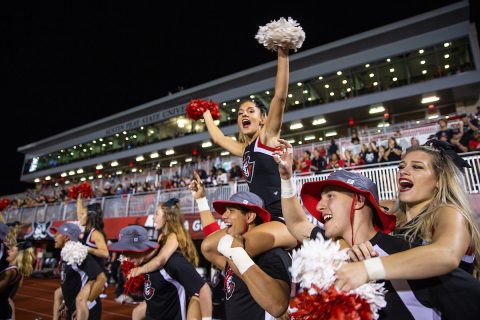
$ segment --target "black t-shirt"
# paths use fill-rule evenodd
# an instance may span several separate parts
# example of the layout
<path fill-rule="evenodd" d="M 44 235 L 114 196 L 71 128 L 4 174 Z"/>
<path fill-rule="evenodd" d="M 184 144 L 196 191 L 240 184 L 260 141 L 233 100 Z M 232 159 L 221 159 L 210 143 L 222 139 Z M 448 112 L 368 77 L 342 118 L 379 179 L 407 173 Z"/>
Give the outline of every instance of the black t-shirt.
<path fill-rule="evenodd" d="M 325 158 L 321 156 L 320 155 L 318 159 L 314 157 L 311 161 L 311 168 L 315 173 L 319 173 L 325 169 L 327 165 L 327 162 Z M 315 167 L 317 168 L 312 168 Z"/>
<path fill-rule="evenodd" d="M 462 269 L 458 268 L 446 275 L 418 280 L 397 280 L 385 281 L 385 288 L 388 292 L 384 295 L 388 305 L 379 311 L 379 319 L 477 319 L 480 312 L 480 282 Z M 370 241 L 380 256 L 384 256 L 411 249 L 411 244 L 402 238 L 390 236 L 378 232 Z M 314 239 L 322 231 L 319 227 L 315 227 L 310 238 Z"/>
<path fill-rule="evenodd" d="M 366 151 L 363 155 L 362 159 L 365 161 L 365 164 L 370 164 L 377 163 L 378 161 L 378 152 L 372 151 Z"/>
<path fill-rule="evenodd" d="M 226 319 L 233 320 L 252 320 L 275 319 L 257 304 L 251 295 L 246 284 L 240 278 L 234 274 L 232 270 L 227 263 L 224 282 Z M 279 248 L 275 248 L 253 259 L 255 263 L 267 274 L 272 278 L 284 281 L 290 286 L 291 278 L 289 271 L 291 264 L 291 259 L 287 251 Z"/>
<path fill-rule="evenodd" d="M 272 157 L 272 153 L 275 149 L 269 147 L 262 144 L 259 137 L 258 137 L 245 148 L 243 155 L 242 175 L 249 186 L 249 191 L 258 195 L 264 202 L 266 210 L 274 217 L 282 217 L 281 206 L 281 191 L 280 176 L 278 170 L 278 166 Z"/>
<path fill-rule="evenodd" d="M 201 288 L 205 283 L 191 263 L 189 263 L 181 253 L 175 252 L 169 259 L 163 268 L 145 275 L 144 286 L 144 297 L 147 304 L 146 319 L 180 319 L 185 319 L 186 315 L 186 302 L 188 298 L 194 295 L 198 295 Z"/>
<path fill-rule="evenodd" d="M 76 309 L 76 298 L 81 289 L 88 281 L 95 280 L 99 274 L 103 272 L 101 268 L 91 255 L 88 255 L 80 266 L 76 264 L 68 265 L 65 261 L 61 261 L 60 270 L 62 292 L 67 310 L 67 319 L 71 319 L 73 313 Z M 101 319 L 101 303 L 100 298 L 96 299 L 97 304 L 89 311 L 89 319 L 92 320 Z"/>

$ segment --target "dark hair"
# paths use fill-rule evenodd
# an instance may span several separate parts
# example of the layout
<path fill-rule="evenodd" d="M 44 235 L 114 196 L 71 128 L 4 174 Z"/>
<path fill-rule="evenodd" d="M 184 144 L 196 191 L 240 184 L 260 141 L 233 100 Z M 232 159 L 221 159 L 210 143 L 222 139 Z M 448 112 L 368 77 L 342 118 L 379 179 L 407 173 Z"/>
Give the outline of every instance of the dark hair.
<path fill-rule="evenodd" d="M 105 239 L 107 238 L 104 229 L 103 212 L 100 203 L 92 203 L 87 206 L 87 222 L 85 228 L 85 233 L 91 232 L 89 231 L 94 228 L 104 235 Z"/>
<path fill-rule="evenodd" d="M 164 205 L 166 207 L 170 208 L 176 205 L 180 200 L 177 198 L 171 198 L 165 202 Z"/>
<path fill-rule="evenodd" d="M 246 207 L 239 204 L 230 204 L 225 207 L 229 208 L 233 208 L 237 209 L 244 215 L 251 211 Z M 261 217 L 257 214 L 254 221 L 255 225 L 259 225 L 263 223 L 263 221 Z"/>
<path fill-rule="evenodd" d="M 268 109 L 268 108 L 264 103 L 259 100 L 254 98 L 255 99 L 246 99 L 242 101 L 241 101 L 239 105 L 241 105 L 246 102 L 248 101 L 250 102 L 254 102 L 256 107 L 260 109 L 262 113 L 262 114 L 267 115 L 269 110 Z"/>

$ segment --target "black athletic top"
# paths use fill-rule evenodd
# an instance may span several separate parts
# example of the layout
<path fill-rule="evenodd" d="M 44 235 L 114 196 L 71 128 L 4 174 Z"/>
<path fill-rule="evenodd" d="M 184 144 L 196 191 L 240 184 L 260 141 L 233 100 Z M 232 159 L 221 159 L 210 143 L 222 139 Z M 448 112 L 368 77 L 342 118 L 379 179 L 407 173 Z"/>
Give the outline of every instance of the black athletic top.
<path fill-rule="evenodd" d="M 78 241 L 85 245 L 92 248 L 96 249 L 98 248 L 96 244 L 92 242 L 92 238 L 91 240 L 93 233 L 97 229 L 93 228 L 87 233 L 89 234 L 84 234 L 84 236 Z M 107 274 L 106 269 L 106 259 L 89 253 L 101 267 L 106 274 Z M 108 285 L 107 283 L 106 286 Z"/>
<path fill-rule="evenodd" d="M 88 254 L 83 262 L 79 267 L 77 264 L 68 265 L 65 261 L 62 260 L 60 266 L 61 286 L 62 292 L 67 310 L 67 319 L 71 319 L 73 313 L 76 309 L 76 298 L 81 289 L 88 281 L 95 280 L 99 274 L 103 272 L 101 268 L 91 255 Z M 97 304 L 89 311 L 89 319 L 92 320 L 101 319 L 101 303 L 100 298 L 96 299 Z"/>
<path fill-rule="evenodd" d="M 11 282 L 7 286 L 3 292 L 0 292 L 0 319 L 11 319 L 12 315 L 12 310 L 8 300 L 8 298 L 12 296 L 16 290 L 22 278 L 22 276 L 20 272 L 16 266 L 10 266 L 0 271 L 0 276 L 9 270 L 13 270 L 16 272 L 15 276 Z"/>
<path fill-rule="evenodd" d="M 480 312 L 480 282 L 459 267 L 446 275 L 419 280 L 395 280 L 385 281 L 385 287 L 388 291 L 385 296 L 388 305 L 379 312 L 379 319 L 386 319 L 477 319 Z M 370 241 L 379 255 L 384 256 L 411 249 L 411 244 L 403 239 L 387 235 L 379 232 Z M 316 226 L 312 231 L 311 238 L 315 239 L 322 230 Z"/>
<path fill-rule="evenodd" d="M 224 282 L 225 300 L 226 319 L 233 320 L 260 320 L 275 319 L 257 304 L 251 295 L 246 284 L 237 276 L 233 272 L 227 263 L 225 274 Z M 255 258 L 255 263 L 267 274 L 272 278 L 284 281 L 290 286 L 291 278 L 289 271 L 291 264 L 291 259 L 287 251 L 279 248 L 275 248 Z"/>
<path fill-rule="evenodd" d="M 144 287 L 144 297 L 147 304 L 146 316 L 146 320 L 161 319 L 181 320 L 186 319 L 186 304 L 188 298 L 195 295 L 198 296 L 200 290 L 205 283 L 204 279 L 200 276 L 192 264 L 191 265 L 181 253 L 176 251 L 169 259 L 163 268 L 159 270 L 145 274 Z"/>
<path fill-rule="evenodd" d="M 272 157 L 272 153 L 275 149 L 262 144 L 259 137 L 256 137 L 245 149 L 243 155 L 243 161 L 242 170 L 243 176 L 249 186 L 249 191 L 258 195 L 264 201 L 265 209 L 270 212 L 273 218 L 282 217 L 281 204 L 281 186 L 280 177 L 277 164 Z"/>

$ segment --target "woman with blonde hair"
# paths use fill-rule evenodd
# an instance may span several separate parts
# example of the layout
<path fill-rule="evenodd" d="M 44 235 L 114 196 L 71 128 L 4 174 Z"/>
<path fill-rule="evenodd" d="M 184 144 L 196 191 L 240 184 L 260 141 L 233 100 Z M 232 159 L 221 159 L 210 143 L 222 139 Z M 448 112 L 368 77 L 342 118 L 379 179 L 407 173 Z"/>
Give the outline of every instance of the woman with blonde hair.
<path fill-rule="evenodd" d="M 161 245 L 159 251 L 152 251 L 153 258 L 146 263 L 130 271 L 129 277 L 135 277 L 141 274 L 146 274 L 162 268 L 176 251 L 180 252 L 193 267 L 197 267 L 199 262 L 199 256 L 194 244 L 189 234 L 185 229 L 180 218 L 181 212 L 178 202 L 180 201 L 176 198 L 172 198 L 167 201 L 158 205 L 154 220 L 154 228 L 159 231 L 158 243 Z M 187 319 L 211 319 L 212 311 L 211 290 L 208 284 L 204 283 L 193 293 L 188 306 Z M 145 317 L 146 303 L 142 302 L 133 312 L 133 319 L 142 319 Z M 198 281 L 199 274 L 184 275 L 190 277 L 192 281 Z M 192 268 L 193 271 L 197 272 Z"/>
<path fill-rule="evenodd" d="M 337 272 L 337 284 L 341 289 L 350 290 L 370 280 L 411 279 L 421 279 L 446 274 L 459 266 L 479 279 L 480 267 L 478 257 L 480 257 L 480 228 L 474 216 L 464 185 L 463 174 L 460 170 L 469 166 L 467 162 L 457 155 L 452 145 L 443 141 L 430 140 L 425 145 L 409 149 L 400 163 L 397 178 L 399 193 L 397 204 L 393 211 L 397 216 L 397 226 L 394 232 L 412 243 L 413 248 L 403 252 L 344 265 Z M 368 242 L 354 247 L 350 255 L 353 260 L 360 260 L 378 255 Z"/>

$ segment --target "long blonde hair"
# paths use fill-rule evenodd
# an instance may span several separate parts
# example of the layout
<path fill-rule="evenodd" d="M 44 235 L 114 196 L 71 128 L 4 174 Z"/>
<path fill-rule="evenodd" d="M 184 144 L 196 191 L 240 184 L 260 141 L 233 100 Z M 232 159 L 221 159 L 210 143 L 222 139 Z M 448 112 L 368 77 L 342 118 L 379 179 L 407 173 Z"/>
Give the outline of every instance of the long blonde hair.
<path fill-rule="evenodd" d="M 437 212 L 443 207 L 452 207 L 466 219 L 471 237 L 471 246 L 476 254 L 474 276 L 479 279 L 480 273 L 480 228 L 474 216 L 467 193 L 463 187 L 464 183 L 462 180 L 463 174 L 449 156 L 444 155 L 441 151 L 429 146 L 417 146 L 408 150 L 406 154 L 417 151 L 421 151 L 429 155 L 432 161 L 432 165 L 438 185 L 431 201 L 424 209 L 418 219 L 413 220 L 407 224 L 406 211 L 407 204 L 398 200 L 397 207 L 398 210 L 394 210 L 397 217 L 397 227 L 401 227 L 405 232 L 405 238 L 408 240 L 419 238 L 427 242 L 431 242 L 433 228 Z"/>
<path fill-rule="evenodd" d="M 19 250 L 17 257 L 16 256 L 15 264 L 22 275 L 27 277 L 31 275 L 33 272 L 33 263 L 35 259 L 35 257 L 33 247 L 28 248 L 23 250 Z"/>
<path fill-rule="evenodd" d="M 180 250 L 187 260 L 195 266 L 198 266 L 199 262 L 199 256 L 195 246 L 188 232 L 184 228 L 180 218 L 181 212 L 178 203 L 173 204 L 170 200 L 166 202 L 159 205 L 163 210 L 165 217 L 165 225 L 161 231 L 163 235 L 160 242 L 161 246 L 164 245 L 169 235 L 173 233 L 176 235 L 179 247 Z"/>

